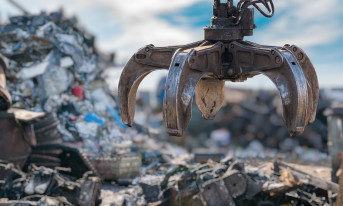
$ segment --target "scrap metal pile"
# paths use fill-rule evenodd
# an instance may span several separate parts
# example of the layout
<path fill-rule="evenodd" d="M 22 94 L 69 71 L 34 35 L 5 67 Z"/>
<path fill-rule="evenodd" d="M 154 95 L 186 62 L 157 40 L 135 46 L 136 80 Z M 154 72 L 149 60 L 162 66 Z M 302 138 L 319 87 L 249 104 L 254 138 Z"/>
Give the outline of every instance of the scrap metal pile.
<path fill-rule="evenodd" d="M 256 167 L 249 165 L 246 167 L 243 162 L 232 159 L 224 159 L 219 163 L 209 162 L 206 164 L 188 166 L 180 166 L 169 172 L 161 183 L 162 192 L 160 198 L 162 199 L 160 205 L 238 205 L 242 206 L 255 205 L 312 205 L 324 205 L 333 202 L 336 196 L 327 192 L 339 193 L 339 185 L 328 181 L 322 180 L 302 171 L 296 169 L 282 162 L 276 162 L 267 164 L 263 164 Z"/>
<path fill-rule="evenodd" d="M 96 175 L 99 175 L 94 167 L 99 165 L 93 163 L 97 161 L 104 162 L 104 158 L 108 158 L 110 163 L 114 162 L 117 166 L 112 170 L 101 169 L 104 164 L 100 164 L 100 173 L 105 171 L 110 174 L 112 179 L 120 179 L 120 173 L 125 179 L 140 173 L 141 160 L 139 154 L 131 150 L 133 138 L 142 139 L 147 134 L 141 133 L 134 129 L 128 129 L 121 123 L 114 98 L 108 89 L 101 74 L 107 65 L 114 63 L 106 61 L 104 57 L 97 52 L 94 43 L 94 38 L 79 28 L 75 18 L 65 18 L 62 12 L 54 12 L 49 14 L 43 13 L 36 15 L 11 16 L 9 23 L 0 26 L 0 106 L 0 137 L 1 143 L 0 162 L 8 166 L 0 168 L 0 179 L 4 179 L 4 187 L 11 187 L 12 176 L 9 177 L 8 164 L 13 164 L 28 173 L 33 164 L 53 168 L 67 168 L 69 177 L 76 179 L 81 178 L 90 171 Z M 22 195 L 9 196 L 9 190 L 3 190 L 7 192 L 0 196 L 15 200 L 22 199 Z M 43 195 L 56 196 L 56 188 Z M 130 161 L 137 166 L 132 168 L 127 161 Z M 61 172 L 54 172 L 58 177 Z M 117 165 L 127 165 L 121 168 Z M 23 181 L 23 185 L 30 183 Z M 21 189 L 17 194 L 22 194 Z"/>
<path fill-rule="evenodd" d="M 288 155 L 288 159 L 296 157 L 298 161 L 303 160 L 317 162 L 326 157 L 327 159 L 327 132 L 326 118 L 323 114 L 324 109 L 332 104 L 332 100 L 327 99 L 328 94 L 322 91 L 317 112 L 317 117 L 314 123 L 306 128 L 304 133 L 294 138 L 290 137 L 282 119 L 282 110 L 281 101 L 276 91 L 263 90 L 259 91 L 227 88 L 225 92 L 228 96 L 224 101 L 224 105 L 218 113 L 213 121 L 208 121 L 201 118 L 201 113 L 194 105 L 192 109 L 193 117 L 185 134 L 186 138 L 185 141 L 186 147 L 193 151 L 197 148 L 209 148 L 213 151 L 228 150 L 235 151 L 235 156 L 242 157 L 247 157 L 251 156 L 262 157 L 268 156 L 274 159 L 281 152 Z"/>
<path fill-rule="evenodd" d="M 8 65 L 4 67 L 7 79 L 7 88 L 13 102 L 12 107 L 21 108 L 38 112 L 46 112 L 45 116 L 34 123 L 37 141 L 36 149 L 51 147 L 59 144 L 63 141 L 80 142 L 80 147 L 85 149 L 90 155 L 98 156 L 111 153 L 111 148 L 107 148 L 109 141 L 118 141 L 125 136 L 130 136 L 130 134 L 123 134 L 119 131 L 124 125 L 120 122 L 114 99 L 108 90 L 101 75 L 107 63 L 96 51 L 94 44 L 94 37 L 79 28 L 75 18 L 65 18 L 61 12 L 54 12 L 50 14 L 42 13 L 38 15 L 12 16 L 9 23 L 1 26 L 0 31 L 0 51 Z"/>
<path fill-rule="evenodd" d="M 128 205 L 134 201 L 137 205 L 146 205 L 148 202 L 151 205 L 206 205 L 211 206 L 224 205 L 257 206 L 264 205 L 268 206 L 287 205 L 301 205 L 305 206 L 310 205 L 328 205 L 336 201 L 339 185 L 330 181 L 325 178 L 319 178 L 315 176 L 315 172 L 310 173 L 311 170 L 322 172 L 317 168 L 298 169 L 297 166 L 292 166 L 280 161 L 270 162 L 246 162 L 229 158 L 224 159 L 219 162 L 214 162 L 210 160 L 206 163 L 200 164 L 195 163 L 191 156 L 186 155 L 181 158 L 174 159 L 170 162 L 161 160 L 160 163 L 149 169 L 151 171 L 132 182 L 133 186 L 130 187 L 120 188 L 113 192 L 106 188 L 103 196 L 105 203 L 107 198 L 116 199 L 116 205 Z M 330 169 L 325 172 L 330 174 Z M 161 169 L 168 166 L 168 169 Z"/>
<path fill-rule="evenodd" d="M 57 205 L 97 205 L 100 203 L 101 179 L 90 172 L 84 174 L 82 178 L 78 179 L 74 177 L 59 173 L 62 172 L 67 172 L 67 170 L 63 171 L 64 168 L 60 168 L 61 171 L 57 171 L 49 168 L 32 166 L 28 174 L 15 168 L 13 164 L 5 165 L 0 164 L 0 168 L 7 170 L 7 175 L 4 181 L 0 181 L 0 198 L 0 205 Z"/>

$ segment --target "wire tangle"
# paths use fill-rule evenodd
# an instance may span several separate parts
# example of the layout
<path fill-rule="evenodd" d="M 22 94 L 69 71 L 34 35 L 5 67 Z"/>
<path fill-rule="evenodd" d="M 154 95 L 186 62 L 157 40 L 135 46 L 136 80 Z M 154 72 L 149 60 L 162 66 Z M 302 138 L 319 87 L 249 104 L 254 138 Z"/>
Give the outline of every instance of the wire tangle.
<path fill-rule="evenodd" d="M 273 0 L 240 0 L 237 5 L 237 9 L 238 13 L 236 21 L 236 24 L 239 24 L 245 11 L 249 6 L 253 6 L 264 16 L 268 18 L 272 17 L 274 14 L 274 7 Z M 259 4 L 261 4 L 267 9 L 269 13 L 267 13 L 260 8 Z"/>

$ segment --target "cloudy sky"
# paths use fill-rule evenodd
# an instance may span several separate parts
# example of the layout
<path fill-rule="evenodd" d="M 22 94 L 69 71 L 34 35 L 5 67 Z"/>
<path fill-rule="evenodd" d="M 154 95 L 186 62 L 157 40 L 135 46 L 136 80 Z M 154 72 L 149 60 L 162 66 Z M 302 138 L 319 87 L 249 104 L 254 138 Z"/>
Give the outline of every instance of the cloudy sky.
<path fill-rule="evenodd" d="M 118 55 L 118 61 L 123 63 L 140 47 L 147 44 L 153 44 L 157 46 L 177 45 L 197 41 L 203 38 L 203 27 L 210 24 L 213 0 L 82 0 L 15 0 L 32 13 L 38 13 L 43 10 L 53 11 L 62 7 L 68 16 L 75 15 L 88 31 L 96 35 L 98 47 L 104 51 L 116 51 Z M 255 24 L 259 27 L 254 31 L 254 36 L 246 39 L 261 44 L 281 46 L 285 44 L 296 44 L 305 50 L 311 59 L 317 71 L 321 87 L 343 87 L 343 6 L 341 0 L 274 0 L 276 12 L 274 18 L 268 19 L 256 12 Z M 5 22 L 9 15 L 21 14 L 18 10 L 5 0 L 1 0 L 0 20 Z M 249 81 L 246 85 L 261 88 L 270 87 L 271 83 L 263 76 Z"/>

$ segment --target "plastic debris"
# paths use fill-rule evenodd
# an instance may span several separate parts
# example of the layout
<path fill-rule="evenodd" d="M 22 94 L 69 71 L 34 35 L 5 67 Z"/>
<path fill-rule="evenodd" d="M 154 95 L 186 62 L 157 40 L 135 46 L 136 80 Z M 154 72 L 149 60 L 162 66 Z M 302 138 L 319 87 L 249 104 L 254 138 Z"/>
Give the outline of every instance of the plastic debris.
<path fill-rule="evenodd" d="M 90 122 L 94 122 L 98 123 L 102 126 L 105 126 L 105 121 L 100 118 L 94 113 L 89 113 L 84 117 L 84 121 Z"/>
<path fill-rule="evenodd" d="M 81 86 L 76 86 L 72 88 L 72 94 L 82 100 L 84 99 L 84 94 L 83 87 Z"/>

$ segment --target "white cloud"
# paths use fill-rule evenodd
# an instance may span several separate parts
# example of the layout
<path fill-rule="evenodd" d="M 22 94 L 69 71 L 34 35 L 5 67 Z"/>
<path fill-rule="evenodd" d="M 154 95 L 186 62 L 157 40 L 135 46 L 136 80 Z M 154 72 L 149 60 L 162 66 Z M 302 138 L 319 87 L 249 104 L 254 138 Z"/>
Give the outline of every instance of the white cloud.
<path fill-rule="evenodd" d="M 99 46 L 103 49 L 108 51 L 111 50 L 116 50 L 118 54 L 119 60 L 126 62 L 125 61 L 139 48 L 148 44 L 153 44 L 156 46 L 163 46 L 183 44 L 189 43 L 202 38 L 202 33 L 191 31 L 190 29 L 174 26 L 159 18 L 158 15 L 163 13 L 177 10 L 191 5 L 202 0 L 175 0 L 171 1 L 161 0 L 147 0 L 143 1 L 139 0 L 123 1 L 111 1 L 101 0 L 97 2 L 112 9 L 114 15 L 123 27 L 123 32 L 119 37 L 115 37 L 111 40 L 106 42 L 100 42 Z"/>
<path fill-rule="evenodd" d="M 138 0 L 129 0 L 125 1 L 115 0 L 113 1 L 107 0 L 87 1 L 81 0 L 73 0 L 85 5 L 93 6 L 94 4 L 101 5 L 105 6 L 112 9 L 115 14 L 119 14 L 122 18 L 130 21 L 130 19 L 140 18 L 142 16 L 154 16 L 161 13 L 168 12 L 183 8 L 191 5 L 202 0 L 186 0 L 188 1 L 180 0 L 172 0 L 174 1 L 166 0 L 144 0 L 146 1 Z"/>
<path fill-rule="evenodd" d="M 343 14 L 343 8 L 340 4 L 339 0 L 293 0 L 275 0 L 276 18 L 272 20 L 270 25 L 261 30 L 256 30 L 254 39 L 264 44 L 282 45 L 286 43 L 308 47 L 322 45 L 336 41 L 343 36 L 342 20 L 339 18 L 339 14 Z"/>

